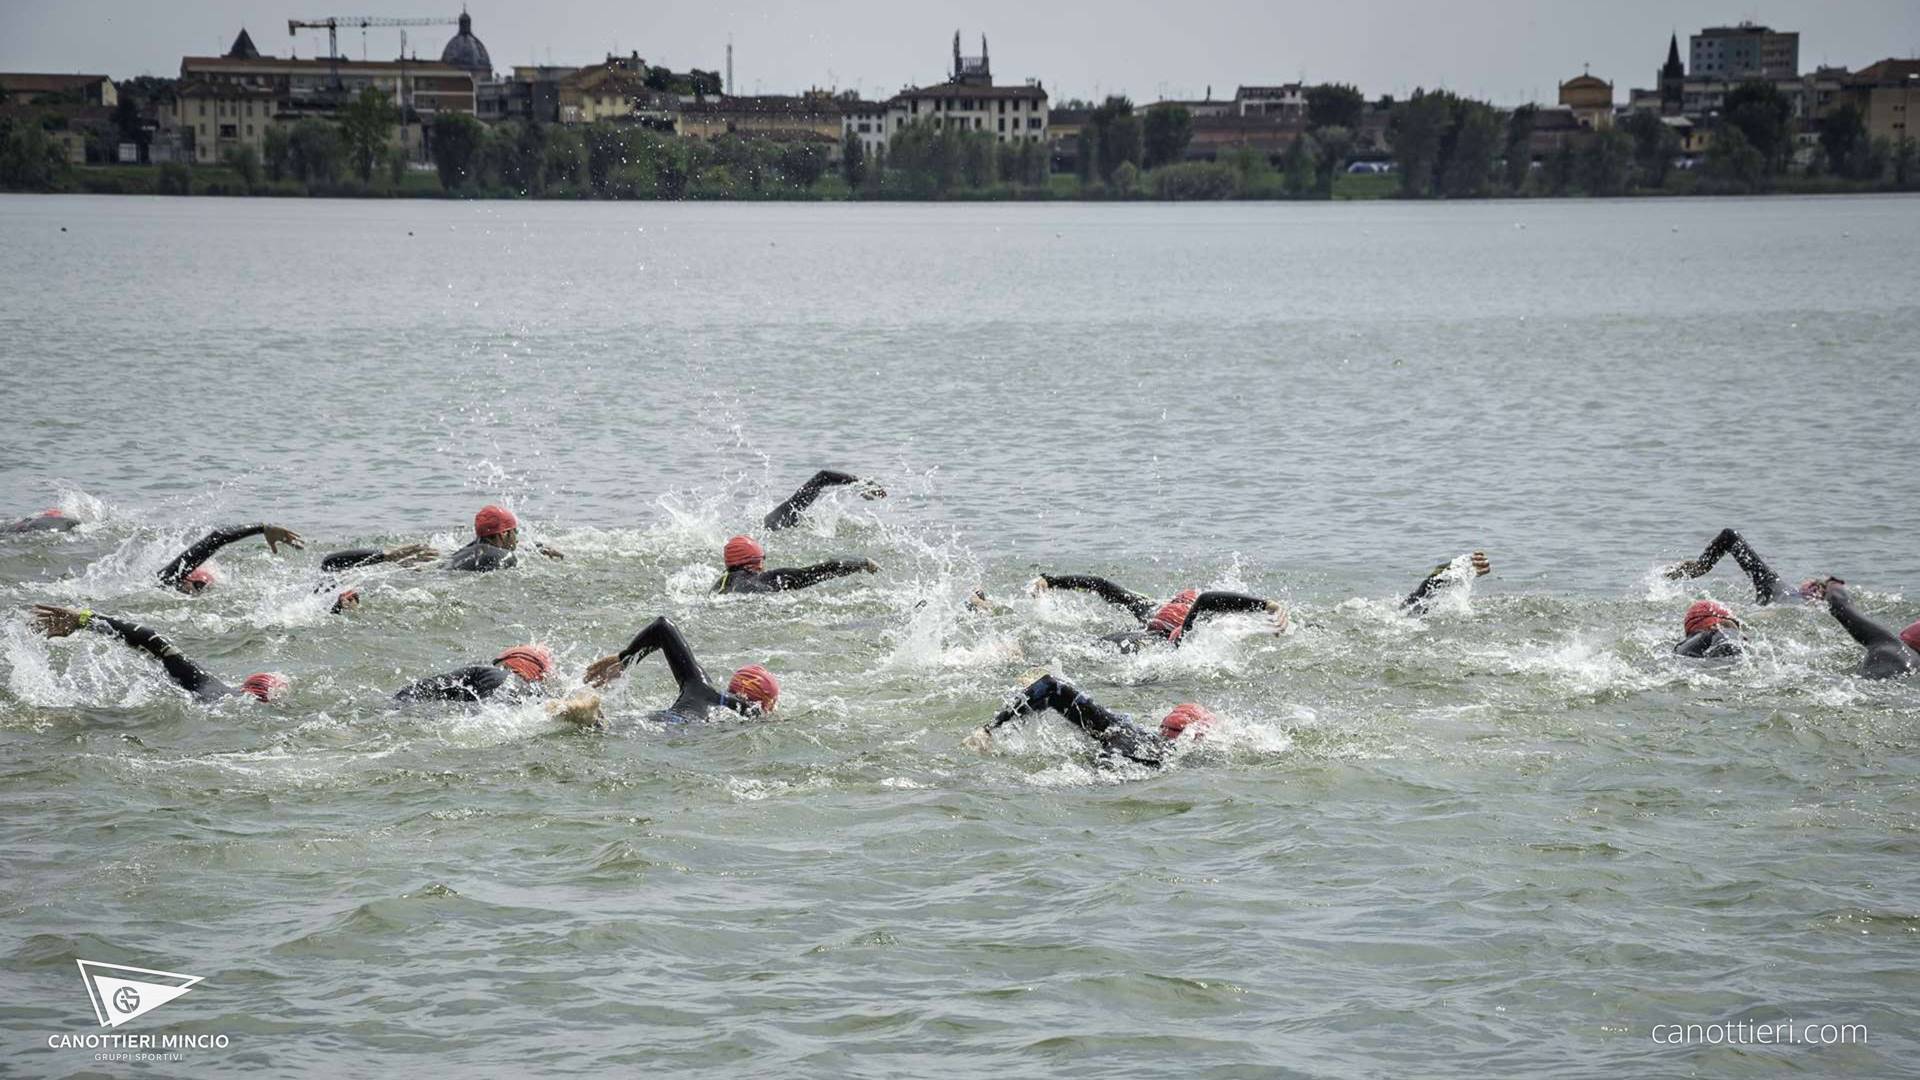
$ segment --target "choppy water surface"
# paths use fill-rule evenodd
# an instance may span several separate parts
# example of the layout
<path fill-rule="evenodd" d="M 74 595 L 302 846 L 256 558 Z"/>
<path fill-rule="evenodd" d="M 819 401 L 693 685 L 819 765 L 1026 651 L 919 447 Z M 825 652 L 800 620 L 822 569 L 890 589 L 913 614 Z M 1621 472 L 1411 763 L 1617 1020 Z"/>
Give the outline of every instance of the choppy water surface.
<path fill-rule="evenodd" d="M 200 988 L 121 1031 L 228 1033 L 233 1044 L 151 1072 L 500 1075 L 671 1071 L 683 1075 L 1917 1075 L 1920 1046 L 1920 686 L 1855 681 L 1856 646 L 1819 610 L 1758 610 L 1733 565 L 1681 588 L 1653 573 L 1735 524 L 1789 576 L 1837 572 L 1890 624 L 1920 618 L 1918 201 L 1892 198 L 1333 206 L 618 206 L 0 197 L 0 517 L 60 504 L 89 522 L 75 535 L 0 540 L 0 1067 L 28 1075 L 132 1070 L 45 1045 L 48 1033 L 97 1030 L 72 962 L 77 957 L 205 975 Z M 786 683 L 779 723 L 662 729 L 643 718 L 672 694 L 656 660 L 611 694 L 608 735 L 560 732 L 536 705 L 396 711 L 391 690 L 531 638 L 554 645 L 567 683 L 657 613 L 674 617 L 715 674 L 764 660 Z M 984 757 L 958 743 L 1038 666 L 1146 719 L 1185 699 L 1213 706 L 1227 730 L 1160 775 L 1101 772 L 1060 722 L 1032 723 Z M 1303 625 L 1280 638 L 1228 621 L 1176 653 L 1120 658 L 1088 643 L 1126 620 L 1089 598 L 1021 592 L 1038 570 L 1098 571 L 1155 596 L 1207 584 L 1283 597 Z M 358 574 L 365 610 L 332 618 L 312 592 L 319 552 L 362 543 L 459 542 L 475 507 L 499 498 L 569 558 L 476 579 L 381 569 Z M 884 572 L 773 599 L 710 596 L 719 546 L 823 464 L 880 477 L 891 499 L 829 498 L 808 527 L 768 538 L 774 565 L 872 555 Z M 146 621 L 223 675 L 286 670 L 296 687 L 283 706 L 190 705 L 143 658 L 95 637 L 43 642 L 17 613 L 37 601 L 83 604 Z M 221 589 L 192 601 L 150 587 L 152 571 L 211 524 L 268 519 L 304 532 L 310 550 L 273 559 L 253 540 L 225 553 Z M 1653 1024 L 1788 1020 L 1866 1024 L 1867 1046 L 1673 1048 L 1650 1040 Z M 1682 606 L 1708 594 L 1751 616 L 1758 647 L 1747 661 L 1707 666 L 1670 658 Z M 1393 604 L 1431 565 L 1480 547 L 1497 571 L 1420 619 Z M 976 584 L 1001 602 L 992 616 L 962 606 Z"/>

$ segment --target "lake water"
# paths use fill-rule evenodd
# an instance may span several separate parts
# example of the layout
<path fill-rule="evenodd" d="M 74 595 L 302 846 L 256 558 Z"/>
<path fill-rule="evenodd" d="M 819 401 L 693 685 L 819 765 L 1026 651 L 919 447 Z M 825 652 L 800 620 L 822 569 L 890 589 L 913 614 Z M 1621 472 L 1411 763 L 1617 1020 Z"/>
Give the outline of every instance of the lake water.
<path fill-rule="evenodd" d="M 1919 199 L 1877 198 L 1298 205 L 721 205 L 173 200 L 4 196 L 0 212 L 0 518 L 59 504 L 87 521 L 70 535 L 0 538 L 0 1072 L 324 1075 L 1051 1076 L 1920 1075 L 1920 684 L 1853 679 L 1859 650 L 1822 609 L 1758 609 L 1736 566 L 1681 584 L 1656 573 L 1735 525 L 1790 578 L 1838 573 L 1873 615 L 1898 627 L 1920 616 Z M 608 698 L 607 734 L 560 731 L 537 705 L 396 709 L 393 689 L 530 639 L 553 645 L 567 685 L 657 613 L 673 617 L 714 674 L 765 661 L 785 683 L 778 722 L 665 728 L 645 719 L 674 693 L 662 664 L 644 662 Z M 1186 699 L 1213 707 L 1225 727 L 1161 773 L 1104 769 L 1058 718 L 1027 721 L 983 756 L 959 742 L 1039 667 L 1146 721 Z M 1283 637 L 1228 619 L 1178 649 L 1122 658 L 1091 641 L 1130 620 L 1090 597 L 1023 591 L 1039 571 L 1098 572 L 1154 597 L 1209 585 L 1282 598 L 1300 625 Z M 331 617 L 314 589 L 320 552 L 362 544 L 463 541 L 477 506 L 499 499 L 567 557 L 479 578 L 378 568 L 356 574 L 364 609 Z M 46 1045 L 49 1034 L 97 1032 L 76 958 L 195 974 L 206 982 L 119 1032 L 227 1034 L 230 1045 L 140 1067 Z M 146 622 L 221 675 L 287 671 L 294 693 L 276 706 L 188 703 L 147 659 L 94 635 L 47 643 L 17 613 L 35 601 L 83 605 Z M 870 555 L 883 572 L 767 599 L 711 596 L 724 539 L 761 533 L 775 566 Z M 209 526 L 266 519 L 303 532 L 309 550 L 272 557 L 253 539 L 224 552 L 221 588 L 191 601 L 152 586 L 152 572 Z M 1655 1024 L 1865 1024 L 1864 1046 L 1664 1046 Z M 1682 608 L 1713 595 L 1749 618 L 1755 649 L 1733 664 L 1675 660 Z M 759 516 L 819 466 L 878 477 L 890 499 L 827 498 L 805 528 L 764 536 Z M 1496 570 L 1417 619 L 1395 604 L 1433 565 L 1480 547 Z M 990 616 L 962 604 L 976 585 L 1000 603 Z"/>

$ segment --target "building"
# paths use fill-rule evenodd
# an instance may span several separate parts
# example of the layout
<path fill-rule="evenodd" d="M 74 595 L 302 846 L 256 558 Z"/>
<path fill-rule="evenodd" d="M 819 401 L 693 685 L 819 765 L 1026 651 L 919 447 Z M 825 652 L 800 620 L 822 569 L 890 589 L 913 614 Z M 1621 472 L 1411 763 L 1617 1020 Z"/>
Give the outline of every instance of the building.
<path fill-rule="evenodd" d="M 563 82 L 581 69 L 570 66 L 529 65 L 514 67 L 508 78 L 479 84 L 476 108 L 478 117 L 487 121 L 515 120 L 523 122 L 556 123 L 561 122 L 561 94 Z"/>
<path fill-rule="evenodd" d="M 1607 130 L 1613 126 L 1613 83 L 1585 74 L 1558 84 L 1558 105 L 1569 110 L 1580 125 L 1593 130 Z"/>
<path fill-rule="evenodd" d="M 6 102 L 11 105 L 69 103 L 77 105 L 112 107 L 118 104 L 116 85 L 106 75 L 70 74 L 0 73 L 0 89 L 4 89 Z"/>
<path fill-rule="evenodd" d="M 195 163 L 209 164 L 221 161 L 229 151 L 243 146 L 252 148 L 256 154 L 263 154 L 267 128 L 277 122 L 278 98 L 274 88 L 200 78 L 182 79 L 170 104 L 171 116 L 162 118 L 162 133 L 172 135 L 170 140 L 178 149 L 179 159 Z"/>
<path fill-rule="evenodd" d="M 1766 79 L 1773 80 L 1795 78 L 1798 74 L 1798 32 L 1778 32 L 1750 22 L 1743 22 L 1735 27 L 1706 27 L 1690 38 L 1690 59 L 1687 75 L 1697 79 L 1722 80 Z"/>
<path fill-rule="evenodd" d="M 441 65 L 470 71 L 477 83 L 493 81 L 493 72 L 489 54 L 485 46 L 472 32 L 472 18 L 464 9 L 458 20 L 458 32 L 443 49 L 440 61 Z"/>
<path fill-rule="evenodd" d="M 1845 83 L 1845 97 L 1860 111 L 1869 139 L 1885 138 L 1896 143 L 1905 138 L 1920 138 L 1920 128 L 1916 128 L 1913 117 L 1920 114 L 1920 60 L 1889 58 L 1868 66 L 1850 77 Z"/>
<path fill-rule="evenodd" d="M 674 132 L 688 138 L 708 140 L 728 135 L 792 141 L 817 141 L 832 145 L 832 154 L 837 157 L 845 129 L 841 104 L 824 92 L 814 91 L 799 96 L 771 95 L 706 98 L 680 106 Z"/>
<path fill-rule="evenodd" d="M 1681 112 L 1683 90 L 1686 74 L 1684 66 L 1680 60 L 1676 33 L 1670 35 L 1669 51 L 1666 60 L 1657 73 L 1656 81 L 1659 97 L 1659 110 L 1663 116 L 1678 116 Z"/>
<path fill-rule="evenodd" d="M 843 138 L 850 136 L 858 139 L 868 160 L 873 160 L 877 154 L 883 152 L 887 143 L 887 127 L 888 107 L 886 103 L 842 98 L 838 103 L 842 114 Z"/>
<path fill-rule="evenodd" d="M 1046 142 L 1048 137 L 1047 93 L 1036 79 L 1019 86 L 993 84 L 985 35 L 979 57 L 962 56 L 958 30 L 953 41 L 953 67 L 950 80 L 938 85 L 905 89 L 888 102 L 887 132 L 889 139 L 907 125 L 925 123 L 936 129 L 957 129 L 993 133 L 999 142 Z"/>
<path fill-rule="evenodd" d="M 609 55 L 603 63 L 578 69 L 557 81 L 558 118 L 560 122 L 570 124 L 634 118 L 638 102 L 650 100 L 654 91 L 647 86 L 648 65 L 635 51 L 625 58 Z"/>
<path fill-rule="evenodd" d="M 1307 111 L 1305 88 L 1301 83 L 1276 86 L 1241 86 L 1237 88 L 1233 104 L 1233 113 L 1248 117 L 1265 116 L 1279 119 L 1304 121 Z"/>
<path fill-rule="evenodd" d="M 1190 116 L 1197 119 L 1233 115 L 1238 115 L 1239 102 L 1226 99 L 1212 99 L 1210 85 L 1203 100 L 1161 100 L 1145 107 L 1142 112 L 1160 108 L 1181 107 L 1186 109 Z"/>

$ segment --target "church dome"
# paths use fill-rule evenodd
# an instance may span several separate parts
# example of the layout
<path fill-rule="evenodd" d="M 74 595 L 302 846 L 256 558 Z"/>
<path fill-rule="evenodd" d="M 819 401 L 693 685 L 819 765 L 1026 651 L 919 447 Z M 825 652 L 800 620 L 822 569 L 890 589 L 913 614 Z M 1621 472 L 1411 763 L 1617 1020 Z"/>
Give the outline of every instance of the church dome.
<path fill-rule="evenodd" d="M 441 56 L 441 63 L 473 71 L 479 77 L 484 79 L 492 77 L 492 68 L 490 58 L 485 46 L 472 32 L 471 16 L 463 11 L 459 21 L 459 31 L 446 45 Z"/>

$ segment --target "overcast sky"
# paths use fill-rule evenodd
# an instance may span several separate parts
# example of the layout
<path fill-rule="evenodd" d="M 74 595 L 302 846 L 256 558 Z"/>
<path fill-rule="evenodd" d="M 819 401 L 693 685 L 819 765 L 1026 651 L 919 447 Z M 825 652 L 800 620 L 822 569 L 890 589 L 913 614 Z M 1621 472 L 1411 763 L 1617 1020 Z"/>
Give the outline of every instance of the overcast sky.
<path fill-rule="evenodd" d="M 1165 97 L 1231 96 L 1235 85 L 1303 80 L 1356 82 L 1369 97 L 1439 85 L 1506 104 L 1553 99 L 1557 83 L 1584 69 L 1615 82 L 1617 100 L 1631 87 L 1652 85 L 1671 31 L 1679 30 L 1683 57 L 1690 31 L 1748 19 L 1800 32 L 1802 69 L 1825 63 L 1858 68 L 1884 57 L 1920 54 L 1920 0 L 1599 0 L 1587 3 L 1505 0 L 1344 0 L 1303 3 L 1215 0 L 1209 3 L 983 1 L 940 5 L 854 0 L 831 4 L 780 2 L 705 3 L 620 0 L 469 1 L 475 29 L 499 70 L 530 62 L 580 64 L 636 50 L 651 63 L 719 70 L 732 37 L 737 93 L 793 92 L 813 86 L 855 89 L 872 98 L 945 77 L 955 28 L 972 55 L 983 31 L 989 39 L 996 82 L 1039 78 L 1055 98 L 1125 92 L 1140 102 Z M 265 54 L 323 55 L 324 31 L 289 37 L 285 21 L 338 15 L 457 16 L 457 0 L 301 0 L 297 3 L 215 0 L 179 4 L 142 0 L 0 0 L 0 70 L 177 75 L 180 56 L 221 53 L 243 24 Z M 436 58 L 452 28 L 408 29 L 409 51 Z M 367 30 L 366 56 L 390 59 L 399 53 L 399 32 Z M 362 32 L 342 32 L 342 53 L 361 57 Z"/>

